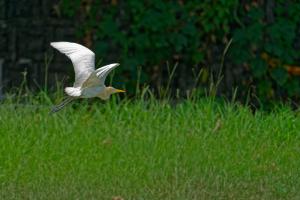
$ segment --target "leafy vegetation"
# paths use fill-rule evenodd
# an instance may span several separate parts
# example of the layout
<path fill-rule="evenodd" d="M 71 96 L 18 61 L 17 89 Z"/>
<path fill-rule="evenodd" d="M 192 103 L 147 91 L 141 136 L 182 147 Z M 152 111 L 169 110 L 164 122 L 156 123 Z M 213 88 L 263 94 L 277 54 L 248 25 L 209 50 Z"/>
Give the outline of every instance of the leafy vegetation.
<path fill-rule="evenodd" d="M 85 38 L 92 34 L 94 38 L 93 41 L 93 48 L 97 53 L 97 55 L 102 55 L 104 59 L 113 61 L 118 60 L 122 63 L 123 74 L 129 90 L 135 87 L 138 67 L 141 65 L 143 70 L 140 78 L 142 83 L 146 81 L 159 82 L 159 78 L 168 70 L 165 67 L 167 61 L 172 65 L 176 62 L 180 63 L 178 71 L 182 71 L 186 70 L 192 73 L 192 67 L 204 62 L 206 43 L 204 45 L 205 35 L 217 32 L 219 36 L 224 35 L 221 31 L 223 27 L 229 33 L 229 23 L 232 17 L 230 11 L 235 5 L 234 1 L 224 1 L 220 4 L 216 3 L 196 3 L 199 1 L 189 1 L 185 2 L 177 1 L 172 1 L 164 2 L 157 0 L 145 2 L 134 0 L 123 2 L 113 1 L 104 3 L 99 1 L 91 2 L 87 5 L 77 1 L 61 0 L 61 7 L 66 15 L 75 17 L 74 16 L 80 12 L 82 16 L 82 23 L 78 28 L 79 36 Z M 204 77 L 202 81 L 207 82 L 208 79 Z M 207 23 L 212 20 L 215 23 Z"/>
<path fill-rule="evenodd" d="M 299 38 L 296 37 L 299 31 L 300 15 L 300 4 L 289 1 L 278 1 L 266 8 L 259 4 L 253 4 L 243 9 L 246 12 L 240 14 L 242 19 L 245 19 L 241 27 L 234 30 L 233 35 L 235 42 L 230 50 L 232 60 L 236 63 L 248 67 L 252 74 L 250 85 L 255 86 L 255 94 L 263 101 L 280 97 L 284 98 L 289 97 L 298 98 L 300 93 L 299 71 L 300 67 L 298 65 L 300 56 L 299 45 Z M 266 11 L 263 9 L 270 9 Z"/>
<path fill-rule="evenodd" d="M 298 61 L 300 56 L 298 52 L 299 47 L 297 35 L 300 17 L 299 4 L 291 1 L 266 1 L 272 4 L 260 4 L 258 0 L 242 4 L 236 0 L 204 1 L 140 1 L 136 0 L 120 1 L 99 1 L 61 0 L 60 7 L 65 15 L 76 18 L 82 23 L 78 28 L 78 36 L 88 42 L 92 43 L 97 55 L 104 55 L 105 62 L 119 60 L 124 65 L 116 75 L 128 82 L 127 89 L 135 91 L 135 98 L 131 98 L 114 96 L 110 101 L 103 103 L 96 100 L 92 103 L 88 100 L 82 100 L 53 115 L 48 114 L 52 102 L 47 93 L 48 86 L 39 95 L 33 96 L 26 85 L 26 73 L 21 86 L 11 99 L 9 95 L 0 105 L 0 199 L 179 199 L 300 199 L 300 180 L 299 165 L 300 138 L 299 131 L 300 125 L 299 110 L 292 111 L 288 106 L 278 106 L 269 113 L 259 110 L 254 112 L 245 106 L 241 106 L 237 103 L 223 101 L 215 97 L 218 84 L 209 84 L 211 73 L 219 78 L 220 73 L 242 69 L 245 76 L 237 73 L 240 98 L 257 96 L 264 105 L 277 97 L 297 99 L 299 94 Z M 182 72 L 201 65 L 201 71 L 192 82 L 193 87 L 197 86 L 198 81 L 208 88 L 208 97 L 201 98 L 204 92 L 199 89 L 186 92 L 186 99 L 170 99 L 170 89 L 177 69 L 185 79 L 191 75 Z M 138 88 L 146 81 L 155 81 L 161 75 L 165 77 L 167 72 L 168 77 L 158 86 L 158 99 L 150 87 Z M 62 97 L 61 85 L 57 84 L 56 102 Z M 172 69 L 156 66 L 166 66 L 167 60 L 171 66 L 176 62 L 181 63 Z M 229 48 L 225 48 L 232 37 L 233 41 Z M 245 95 L 250 87 L 251 96 Z M 228 53 L 223 67 L 225 51 Z M 138 70 L 138 66 L 142 66 L 142 73 Z M 178 86 L 175 81 L 173 88 Z"/>
<path fill-rule="evenodd" d="M 119 101 L 115 98 L 103 105 L 97 101 L 90 105 L 86 100 L 68 107 L 55 115 L 48 115 L 49 107 L 35 97 L 26 104 L 20 104 L 7 100 L 0 105 L 0 199 L 111 199 L 117 196 L 127 199 L 281 199 L 299 199 L 300 176 L 299 169 L 300 118 L 297 114 L 284 107 L 278 108 L 272 113 L 257 112 L 253 114 L 248 108 L 206 99 L 192 99 L 173 106 L 165 102 L 137 100 L 126 100 Z"/>
<path fill-rule="evenodd" d="M 234 0 L 206 1 L 161 1 L 157 0 L 149 1 L 130 0 L 125 2 L 116 0 L 108 1 L 79 1 L 61 0 L 60 7 L 65 16 L 74 17 L 81 22 L 78 28 L 78 36 L 93 44 L 93 49 L 107 61 L 119 60 L 122 64 L 122 78 L 126 80 L 128 91 L 134 91 L 138 66 L 142 66 L 141 82 L 150 81 L 154 84 L 160 84 L 165 80 L 158 78 L 166 75 L 166 62 L 172 63 L 179 63 L 173 88 L 189 89 L 193 68 L 202 69 L 201 86 L 209 86 L 209 74 L 217 75 L 223 70 L 227 85 L 222 84 L 226 95 L 234 88 L 238 87 L 238 96 L 241 100 L 251 92 L 251 97 L 258 98 L 262 104 L 278 98 L 285 99 L 291 98 L 296 101 L 299 99 L 300 89 L 299 77 L 300 73 L 299 61 L 300 57 L 300 42 L 298 37 L 300 18 L 300 3 L 293 1 L 245 1 L 244 3 Z M 229 49 L 225 64 L 227 70 L 222 69 L 222 51 L 230 39 L 234 40 Z"/>

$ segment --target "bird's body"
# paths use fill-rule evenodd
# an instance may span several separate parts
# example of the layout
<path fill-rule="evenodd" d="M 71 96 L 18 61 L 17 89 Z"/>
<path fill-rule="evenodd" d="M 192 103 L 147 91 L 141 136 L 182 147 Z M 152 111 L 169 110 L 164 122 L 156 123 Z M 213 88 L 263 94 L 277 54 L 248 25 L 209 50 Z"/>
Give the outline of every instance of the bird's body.
<path fill-rule="evenodd" d="M 105 84 L 105 80 L 110 71 L 120 65 L 118 63 L 110 64 L 95 70 L 95 55 L 92 51 L 85 47 L 81 45 L 76 43 L 66 42 L 52 42 L 51 46 L 55 48 L 65 55 L 70 58 L 73 64 L 75 72 L 75 81 L 73 87 L 66 87 L 65 91 L 68 96 L 68 98 L 60 104 L 54 107 L 51 111 L 51 113 L 59 111 L 61 109 L 70 102 L 75 99 L 80 98 L 89 98 L 98 97 L 104 100 L 108 100 L 111 94 L 125 91 L 113 88 L 112 86 L 106 87 Z"/>
<path fill-rule="evenodd" d="M 94 86 L 94 87 L 87 88 L 83 88 L 82 91 L 81 95 L 83 99 L 84 98 L 89 98 L 98 97 L 98 95 L 99 95 L 105 91 L 105 87 L 98 86 Z"/>

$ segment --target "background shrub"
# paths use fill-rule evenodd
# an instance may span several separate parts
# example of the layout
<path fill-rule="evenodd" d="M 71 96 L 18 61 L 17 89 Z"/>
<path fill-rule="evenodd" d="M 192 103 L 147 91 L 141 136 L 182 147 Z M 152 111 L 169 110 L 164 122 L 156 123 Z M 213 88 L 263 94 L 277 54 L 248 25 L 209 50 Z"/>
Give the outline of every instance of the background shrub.
<path fill-rule="evenodd" d="M 210 74 L 216 80 L 218 73 L 222 72 L 223 78 L 219 87 L 218 94 L 232 95 L 232 89 L 238 88 L 237 95 L 242 101 L 248 92 L 251 97 L 265 103 L 275 99 L 292 99 L 298 101 L 300 90 L 299 76 L 300 69 L 297 65 L 300 56 L 299 49 L 300 45 L 299 38 L 300 2 L 294 1 L 239 1 L 233 0 L 203 1 L 192 0 L 164 1 L 157 0 L 145 1 L 134 0 L 122 1 L 113 0 L 109 1 L 99 1 L 61 0 L 60 7 L 64 15 L 79 20 L 78 27 L 78 37 L 84 40 L 85 44 L 93 48 L 103 63 L 119 61 L 123 66 L 117 71 L 118 79 L 127 83 L 127 89 L 134 92 L 138 70 L 140 66 L 142 70 L 140 83 L 149 82 L 156 86 L 161 86 L 168 78 L 167 62 L 171 67 L 178 63 L 172 88 L 186 90 L 194 86 L 195 75 L 201 70 L 200 84 L 198 89 L 209 86 Z M 224 66 L 222 66 L 223 52 L 230 39 L 234 39 L 225 58 Z"/>

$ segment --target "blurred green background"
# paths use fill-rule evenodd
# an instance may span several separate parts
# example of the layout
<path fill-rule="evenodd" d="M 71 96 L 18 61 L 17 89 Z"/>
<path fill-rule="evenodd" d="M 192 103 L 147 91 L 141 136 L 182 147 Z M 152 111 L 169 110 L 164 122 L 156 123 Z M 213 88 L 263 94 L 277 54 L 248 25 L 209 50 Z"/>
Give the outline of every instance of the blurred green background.
<path fill-rule="evenodd" d="M 129 89 L 134 88 L 138 67 L 142 66 L 142 74 L 141 79 L 142 83 L 150 81 L 158 86 L 168 79 L 166 71 L 166 62 L 172 67 L 177 61 L 176 77 L 172 87 L 186 90 L 193 86 L 193 69 L 197 71 L 203 69 L 201 80 L 202 86 L 207 86 L 210 80 L 208 74 L 212 74 L 216 77 L 222 69 L 223 81 L 219 84 L 220 92 L 230 96 L 234 88 L 238 88 L 238 95 L 241 99 L 249 92 L 263 101 L 280 98 L 285 99 L 289 97 L 298 100 L 300 92 L 300 84 L 299 80 L 300 70 L 299 64 L 300 52 L 300 1 L 270 0 L 263 1 L 209 0 L 202 1 L 194 0 L 162 1 L 158 0 L 144 1 L 137 0 L 119 1 L 115 0 L 109 1 L 86 1 L 62 0 L 60 4 L 63 14 L 71 18 L 80 18 L 77 28 L 78 37 L 90 37 L 92 47 L 103 60 L 112 62 L 116 60 L 123 65 L 117 70 Z M 224 68 L 221 69 L 222 57 L 226 45 L 232 37 L 233 43 L 228 50 L 228 56 L 225 57 Z"/>
<path fill-rule="evenodd" d="M 96 53 L 97 63 L 106 64 L 113 62 L 118 62 L 122 64 L 114 73 L 114 85 L 127 88 L 129 94 L 135 94 L 137 88 L 141 88 L 148 84 L 155 91 L 159 91 L 162 86 L 168 84 L 171 76 L 172 80 L 170 84 L 172 92 L 184 97 L 188 90 L 196 89 L 201 94 L 205 94 L 205 90 L 213 83 L 218 85 L 216 94 L 223 96 L 230 97 L 234 94 L 243 102 L 247 100 L 257 104 L 267 104 L 271 101 L 293 101 L 296 105 L 299 101 L 300 87 L 299 77 L 300 73 L 300 25 L 300 1 L 287 0 L 243 0 L 239 1 L 235 0 L 179 0 L 167 1 L 153 0 L 149 1 L 131 0 L 62 0 L 49 3 L 50 16 L 63 23 L 72 25 L 73 29 L 62 28 L 53 30 L 43 29 L 45 31 L 55 32 L 55 36 L 47 37 L 40 43 L 44 45 L 44 52 L 50 51 L 49 42 L 53 40 L 67 40 L 81 43 L 91 48 Z M 50 55 L 54 55 L 54 63 L 60 59 L 71 65 L 69 61 L 57 52 L 51 50 Z M 69 66 L 67 71 L 62 73 L 73 77 L 73 69 Z M 52 26 L 49 20 L 37 25 L 43 27 Z M 57 64 L 50 63 L 50 70 L 57 72 L 62 69 L 51 69 Z M 69 37 L 58 35 L 58 31 L 68 33 Z M 15 18 L 7 19 L 9 25 L 14 22 Z M 33 19 L 39 14 L 32 14 Z M 24 1 L 17 1 L 17 5 Z M 37 73 L 44 73 L 43 69 Z M 175 71 L 172 77 L 171 70 Z M 58 82 L 63 78 L 57 78 Z M 29 7 L 28 13 L 32 12 Z"/>

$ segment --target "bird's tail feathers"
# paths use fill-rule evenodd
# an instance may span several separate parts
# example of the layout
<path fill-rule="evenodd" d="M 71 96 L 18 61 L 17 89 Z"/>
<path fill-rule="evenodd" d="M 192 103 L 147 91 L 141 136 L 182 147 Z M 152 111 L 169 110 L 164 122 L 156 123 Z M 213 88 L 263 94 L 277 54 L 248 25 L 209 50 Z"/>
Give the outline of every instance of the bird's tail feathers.
<path fill-rule="evenodd" d="M 79 88 L 71 87 L 67 87 L 66 86 L 65 91 L 69 96 L 74 97 L 79 97 L 81 94 L 81 89 Z"/>

